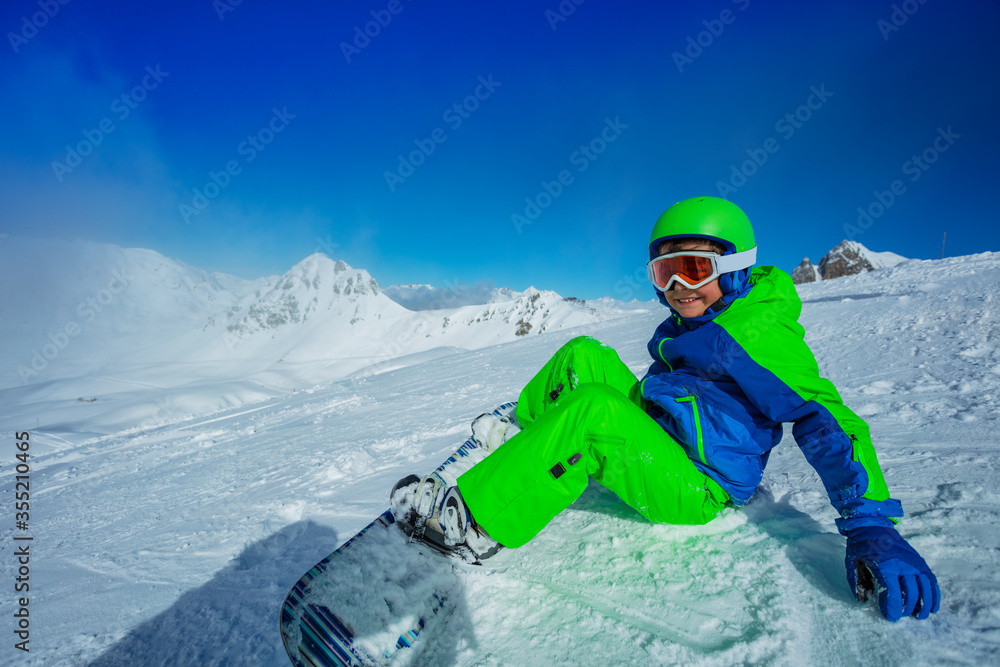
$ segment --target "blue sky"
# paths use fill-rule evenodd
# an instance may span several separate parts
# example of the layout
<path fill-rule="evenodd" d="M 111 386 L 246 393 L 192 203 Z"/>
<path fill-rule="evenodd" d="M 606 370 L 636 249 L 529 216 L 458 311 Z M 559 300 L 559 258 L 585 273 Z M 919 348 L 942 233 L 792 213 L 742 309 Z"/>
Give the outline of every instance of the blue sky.
<path fill-rule="evenodd" d="M 518 289 L 533 285 L 577 297 L 652 298 L 641 272 L 652 222 L 673 201 L 700 194 L 724 195 L 746 210 L 757 230 L 759 261 L 791 271 L 806 254 L 815 261 L 845 237 L 913 258 L 938 258 L 945 230 L 948 256 L 1000 249 L 997 207 L 1000 8 L 993 2 L 920 0 L 820 3 L 756 0 L 614 3 L 607 0 L 516 2 L 396 0 L 267 3 L 251 0 L 127 3 L 42 0 L 10 0 L 0 10 L 0 138 L 0 233 L 31 236 L 69 235 L 131 247 L 148 247 L 198 267 L 250 278 L 283 272 L 316 249 L 370 271 L 380 283 L 473 284 L 484 280 Z"/>

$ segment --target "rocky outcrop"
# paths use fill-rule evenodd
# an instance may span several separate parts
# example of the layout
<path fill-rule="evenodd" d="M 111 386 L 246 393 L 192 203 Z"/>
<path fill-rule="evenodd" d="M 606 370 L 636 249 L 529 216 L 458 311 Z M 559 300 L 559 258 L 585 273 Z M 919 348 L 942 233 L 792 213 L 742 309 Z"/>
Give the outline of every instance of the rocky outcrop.
<path fill-rule="evenodd" d="M 804 257 L 801 263 L 791 274 L 792 279 L 794 284 L 800 284 L 819 281 L 822 277 L 818 270 L 810 261 L 808 257 Z"/>
<path fill-rule="evenodd" d="M 870 260 L 864 246 L 854 241 L 844 240 L 820 260 L 818 267 L 819 272 L 823 279 L 830 279 L 867 272 L 876 268 Z"/>

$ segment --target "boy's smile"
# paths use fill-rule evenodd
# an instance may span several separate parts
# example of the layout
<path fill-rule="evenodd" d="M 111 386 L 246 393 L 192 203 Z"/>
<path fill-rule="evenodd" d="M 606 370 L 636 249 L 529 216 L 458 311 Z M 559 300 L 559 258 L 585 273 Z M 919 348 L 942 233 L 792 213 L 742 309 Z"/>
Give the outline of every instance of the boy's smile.
<path fill-rule="evenodd" d="M 664 293 L 668 303 L 681 317 L 686 318 L 702 316 L 710 306 L 723 296 L 717 279 L 701 287 L 692 290 L 675 283 L 674 288 Z"/>

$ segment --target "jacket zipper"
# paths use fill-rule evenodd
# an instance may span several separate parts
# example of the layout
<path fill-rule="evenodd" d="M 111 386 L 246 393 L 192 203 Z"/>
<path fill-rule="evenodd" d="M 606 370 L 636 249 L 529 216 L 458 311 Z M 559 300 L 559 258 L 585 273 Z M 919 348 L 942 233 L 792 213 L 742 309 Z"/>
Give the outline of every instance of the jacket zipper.
<path fill-rule="evenodd" d="M 676 402 L 690 402 L 693 413 L 696 433 L 699 458 L 702 463 L 707 465 L 705 457 L 703 438 L 700 420 L 700 416 L 695 395 L 685 397 L 676 399 Z"/>

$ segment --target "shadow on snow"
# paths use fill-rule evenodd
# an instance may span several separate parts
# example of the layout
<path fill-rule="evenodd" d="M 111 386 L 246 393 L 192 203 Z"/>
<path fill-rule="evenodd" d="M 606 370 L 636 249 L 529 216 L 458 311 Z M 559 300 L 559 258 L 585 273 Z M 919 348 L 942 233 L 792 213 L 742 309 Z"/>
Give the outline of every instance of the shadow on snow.
<path fill-rule="evenodd" d="M 335 530 L 310 521 L 299 521 L 251 545 L 203 586 L 183 594 L 170 608 L 135 628 L 92 663 L 89 667 L 108 667 L 124 665 L 249 665 L 286 666 L 289 662 L 280 640 L 279 613 L 285 595 L 303 573 L 339 545 Z"/>
<path fill-rule="evenodd" d="M 847 583 L 844 564 L 845 544 L 844 538 L 827 530 L 811 516 L 793 507 L 787 495 L 778 502 L 765 481 L 758 488 L 750 502 L 741 510 L 749 519 L 786 547 L 785 553 L 798 572 L 819 591 L 831 598 L 842 601 L 854 600 Z"/>
<path fill-rule="evenodd" d="M 841 302 L 847 300 L 852 300 L 852 301 L 876 298 L 885 296 L 885 293 L 876 293 L 872 294 L 852 294 L 838 295 L 802 300 L 803 305 L 812 303 L 831 302 Z"/>

